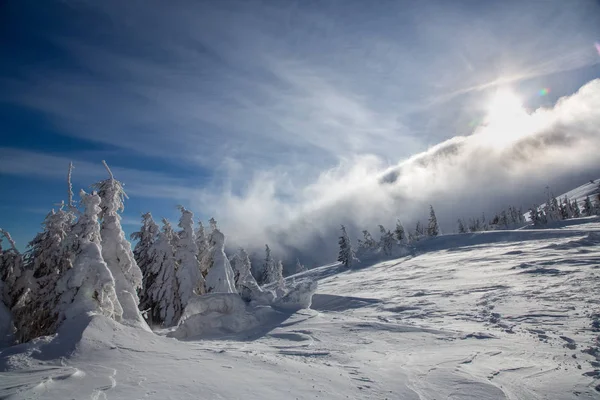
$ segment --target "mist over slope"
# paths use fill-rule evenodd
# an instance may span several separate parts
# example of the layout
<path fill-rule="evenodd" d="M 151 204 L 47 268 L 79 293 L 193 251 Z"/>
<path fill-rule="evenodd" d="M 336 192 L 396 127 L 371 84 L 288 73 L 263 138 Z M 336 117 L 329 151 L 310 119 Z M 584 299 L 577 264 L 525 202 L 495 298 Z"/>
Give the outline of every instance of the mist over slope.
<path fill-rule="evenodd" d="M 575 94 L 560 99 L 553 107 L 519 112 L 508 120 L 485 121 L 469 136 L 458 136 L 441 143 L 424 152 L 391 166 L 375 155 L 364 155 L 342 160 L 338 166 L 322 173 L 317 180 L 304 187 L 293 187 L 285 175 L 263 174 L 256 177 L 242 194 L 224 193 L 204 197 L 204 204 L 213 204 L 215 213 L 232 236 L 233 243 L 259 249 L 267 242 L 278 251 L 291 255 L 305 255 L 315 262 L 330 261 L 335 254 L 337 232 L 340 224 L 345 224 L 355 236 L 362 229 L 374 230 L 379 223 L 391 228 L 398 217 L 411 228 L 417 220 L 426 218 L 429 203 L 434 206 L 443 231 L 454 231 L 457 218 L 495 212 L 511 204 L 529 207 L 535 202 L 543 202 L 545 186 L 550 185 L 555 193 L 560 193 L 598 176 L 600 164 L 597 154 L 600 142 L 600 80 L 596 79 L 581 87 Z"/>

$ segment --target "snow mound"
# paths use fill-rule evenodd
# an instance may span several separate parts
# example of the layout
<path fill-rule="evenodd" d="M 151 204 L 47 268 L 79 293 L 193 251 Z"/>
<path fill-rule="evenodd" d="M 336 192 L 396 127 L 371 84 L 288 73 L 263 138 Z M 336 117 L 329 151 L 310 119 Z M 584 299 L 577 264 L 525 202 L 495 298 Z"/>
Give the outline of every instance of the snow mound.
<path fill-rule="evenodd" d="M 213 293 L 205 295 L 193 297 L 186 308 L 176 329 L 169 336 L 181 339 L 203 336 L 213 336 L 233 333 L 237 333 L 255 328 L 260 324 L 261 320 L 251 309 L 247 309 L 246 304 L 238 294 L 232 293 Z"/>
<path fill-rule="evenodd" d="M 294 287 L 292 287 L 287 294 L 277 299 L 273 302 L 272 307 L 285 310 L 292 311 L 310 308 L 312 302 L 312 298 L 318 287 L 317 281 L 305 281 L 297 283 Z"/>

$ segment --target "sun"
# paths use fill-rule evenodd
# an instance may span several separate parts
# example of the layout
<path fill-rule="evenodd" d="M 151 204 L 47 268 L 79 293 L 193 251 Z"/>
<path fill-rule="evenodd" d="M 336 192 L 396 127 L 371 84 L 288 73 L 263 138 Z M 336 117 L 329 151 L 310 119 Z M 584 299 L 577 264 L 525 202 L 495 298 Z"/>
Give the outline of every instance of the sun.
<path fill-rule="evenodd" d="M 485 123 L 477 133 L 478 138 L 484 143 L 494 147 L 503 147 L 520 139 L 528 134 L 531 130 L 533 121 L 524 107 L 521 99 L 514 92 L 507 88 L 499 88 L 492 96 L 487 103 Z"/>
<path fill-rule="evenodd" d="M 487 109 L 487 119 L 489 124 L 506 126 L 507 125 L 512 125 L 523 117 L 526 113 L 521 100 L 515 93 L 508 89 L 499 89 L 489 101 Z"/>

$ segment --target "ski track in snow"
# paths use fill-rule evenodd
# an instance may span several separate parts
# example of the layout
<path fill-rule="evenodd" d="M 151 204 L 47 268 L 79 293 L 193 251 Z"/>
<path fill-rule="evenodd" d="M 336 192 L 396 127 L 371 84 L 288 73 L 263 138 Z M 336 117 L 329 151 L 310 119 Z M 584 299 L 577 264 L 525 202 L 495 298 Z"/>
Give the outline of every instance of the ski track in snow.
<path fill-rule="evenodd" d="M 236 399 L 317 399 L 600 399 L 600 224 L 597 219 L 583 219 L 557 229 L 483 233 L 472 235 L 452 235 L 420 243 L 415 255 L 348 272 L 335 265 L 321 267 L 295 277 L 317 277 L 320 284 L 311 309 L 299 311 L 274 321 L 260 332 L 232 335 L 218 339 L 179 341 L 95 319 L 84 332 L 75 352 L 51 359 L 40 357 L 40 346 L 26 345 L 4 349 L 0 355 L 0 398 L 21 399 Z"/>

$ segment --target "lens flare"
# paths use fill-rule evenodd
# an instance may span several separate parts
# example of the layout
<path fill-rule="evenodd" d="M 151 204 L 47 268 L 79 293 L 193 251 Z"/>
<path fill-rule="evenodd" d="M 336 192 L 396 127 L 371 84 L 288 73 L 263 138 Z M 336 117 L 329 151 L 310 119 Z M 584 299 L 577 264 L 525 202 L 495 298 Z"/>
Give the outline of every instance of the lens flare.
<path fill-rule="evenodd" d="M 548 95 L 550 93 L 550 89 L 548 88 L 543 88 L 539 90 L 538 95 L 541 97 Z"/>
<path fill-rule="evenodd" d="M 600 54 L 600 43 L 598 42 L 595 43 L 596 51 L 597 49 L 599 56 Z"/>

